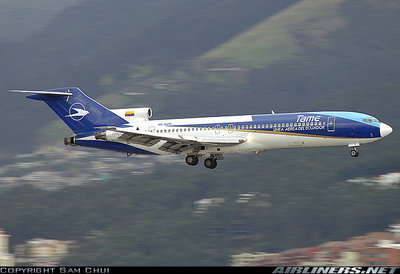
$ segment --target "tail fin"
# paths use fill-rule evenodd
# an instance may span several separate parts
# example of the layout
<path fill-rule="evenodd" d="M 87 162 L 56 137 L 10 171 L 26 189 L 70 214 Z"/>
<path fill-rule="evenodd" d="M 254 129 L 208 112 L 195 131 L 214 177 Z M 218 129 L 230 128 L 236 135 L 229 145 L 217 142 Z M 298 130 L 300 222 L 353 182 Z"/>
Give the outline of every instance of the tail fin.
<path fill-rule="evenodd" d="M 95 131 L 97 127 L 112 126 L 120 126 L 129 122 L 127 121 L 84 94 L 79 88 L 74 87 L 72 88 L 67 88 L 53 89 L 45 91 L 23 91 L 13 90 L 13 92 L 30 93 L 26 98 L 37 100 L 42 100 L 77 134 Z"/>

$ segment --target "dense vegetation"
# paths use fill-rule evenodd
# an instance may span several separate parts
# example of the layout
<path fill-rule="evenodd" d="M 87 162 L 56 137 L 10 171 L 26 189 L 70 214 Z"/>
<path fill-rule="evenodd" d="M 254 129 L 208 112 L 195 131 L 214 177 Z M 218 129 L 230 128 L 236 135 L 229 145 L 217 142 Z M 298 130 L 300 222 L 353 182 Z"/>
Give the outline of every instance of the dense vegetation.
<path fill-rule="evenodd" d="M 284 150 L 285 159 L 278 163 L 270 159 L 279 157 L 278 153 L 272 152 L 269 159 L 260 155 L 248 155 L 244 157 L 235 157 L 228 163 L 223 163 L 216 172 L 208 174 L 197 168 L 189 169 L 183 164 L 171 171 L 171 165 L 160 165 L 157 174 L 124 178 L 110 182 L 67 188 L 53 192 L 41 191 L 28 185 L 8 190 L 0 194 L 0 207 L 8 209 L 0 214 L 2 225 L 13 234 L 13 241 L 18 242 L 35 237 L 41 237 L 77 240 L 78 246 L 64 263 L 74 264 L 155 265 L 223 265 L 229 263 L 229 255 L 247 251 L 266 251 L 275 252 L 290 248 L 317 245 L 328 240 L 340 240 L 370 231 L 385 229 L 387 225 L 398 218 L 400 209 L 396 206 L 400 189 L 383 189 L 346 183 L 340 175 L 352 173 L 345 165 L 325 167 L 323 163 L 340 162 L 341 156 L 319 156 L 311 163 L 300 156 Z M 210 207 L 202 213 L 194 213 L 196 206 L 194 202 L 205 198 L 223 198 L 224 202 Z M 255 195 L 246 203 L 238 202 L 239 194 L 250 193 Z M 305 169 L 301 174 L 288 171 L 297 170 L 299 166 Z M 305 152 L 308 157 L 312 157 L 311 150 Z M 247 160 L 254 163 L 250 169 Z"/>
<path fill-rule="evenodd" d="M 350 184 L 346 179 L 362 176 L 373 176 L 399 170 L 399 138 L 395 129 L 400 127 L 398 107 L 400 82 L 399 4 L 395 1 L 336 1 L 332 4 L 314 6 L 312 1 L 252 1 L 251 5 L 242 1 L 149 1 L 91 1 L 82 1 L 62 11 L 43 28 L 23 41 L 1 42 L 0 87 L 5 91 L 13 88 L 42 89 L 65 86 L 79 86 L 106 105 L 113 107 L 152 105 L 156 118 L 256 113 L 317 110 L 353 110 L 372 114 L 393 127 L 395 132 L 383 141 L 362 147 L 360 158 L 350 159 L 347 148 L 334 148 L 270 151 L 258 154 L 226 155 L 226 159 L 212 172 L 201 167 L 192 168 L 185 165 L 160 165 L 153 174 L 118 178 L 111 181 L 48 192 L 25 186 L 0 191 L 0 225 L 13 235 L 13 244 L 35 237 L 77 240 L 77 245 L 65 264 L 166 265 L 224 265 L 229 263 L 229 256 L 243 251 L 279 251 L 289 248 L 313 245 L 329 240 L 340 240 L 369 231 L 380 230 L 399 219 L 399 189 L 386 189 Z M 33 145 L 40 146 L 49 141 L 47 135 L 50 131 L 62 146 L 62 138 L 71 133 L 59 121 L 44 122 L 55 116 L 42 105 L 4 92 L 2 98 L 3 129 L 0 160 L 5 163 L 10 154 L 32 150 Z M 223 198 L 224 202 L 200 214 L 194 214 L 195 201 L 205 198 Z M 252 45 L 260 45 L 251 52 L 261 54 L 247 58 L 248 50 L 240 50 L 248 41 L 242 37 L 257 37 L 257 33 L 274 34 L 251 41 Z M 248 203 L 237 203 L 240 193 L 256 193 Z M 229 52 L 221 51 L 220 46 L 228 47 L 231 41 L 238 50 Z M 212 68 L 233 68 L 238 70 L 216 71 Z M 142 92 L 145 96 L 128 96 L 132 92 Z M 301 5 L 314 12 L 302 13 Z M 265 47 L 264 42 L 279 46 Z"/>

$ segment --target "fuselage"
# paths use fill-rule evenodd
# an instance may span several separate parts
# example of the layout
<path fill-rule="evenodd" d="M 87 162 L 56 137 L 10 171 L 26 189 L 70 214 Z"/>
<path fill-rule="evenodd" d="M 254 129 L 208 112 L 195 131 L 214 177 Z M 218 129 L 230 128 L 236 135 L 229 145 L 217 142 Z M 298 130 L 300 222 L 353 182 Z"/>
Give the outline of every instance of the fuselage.
<path fill-rule="evenodd" d="M 178 119 L 162 120 L 134 121 L 129 125 L 139 131 L 170 136 L 178 136 L 184 139 L 191 137 L 241 138 L 247 141 L 238 144 L 226 146 L 205 145 L 196 155 L 257 151 L 281 148 L 327 146 L 335 146 L 346 145 L 352 147 L 357 147 L 363 144 L 375 141 L 389 134 L 393 130 L 388 126 L 371 115 L 353 112 L 333 112 L 325 111 L 318 112 L 248 115 Z M 114 144 L 109 149 L 124 152 L 132 152 L 136 154 L 158 154 L 162 155 L 175 154 L 158 149 L 163 143 L 154 144 L 154 146 L 134 145 L 134 149 L 128 143 L 120 142 L 121 146 Z M 86 137 L 81 139 L 77 136 L 76 144 L 85 143 Z M 91 142 L 87 146 L 97 146 Z M 105 148 L 105 143 L 101 143 L 101 148 Z"/>

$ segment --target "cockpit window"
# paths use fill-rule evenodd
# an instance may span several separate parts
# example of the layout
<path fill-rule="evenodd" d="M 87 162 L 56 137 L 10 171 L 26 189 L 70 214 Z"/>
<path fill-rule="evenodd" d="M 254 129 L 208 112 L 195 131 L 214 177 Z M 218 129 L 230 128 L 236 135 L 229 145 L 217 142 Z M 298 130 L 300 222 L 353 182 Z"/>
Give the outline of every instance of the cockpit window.
<path fill-rule="evenodd" d="M 372 119 L 363 119 L 363 122 L 368 123 L 374 123 L 372 122 L 380 123 L 380 121 L 374 118 Z"/>

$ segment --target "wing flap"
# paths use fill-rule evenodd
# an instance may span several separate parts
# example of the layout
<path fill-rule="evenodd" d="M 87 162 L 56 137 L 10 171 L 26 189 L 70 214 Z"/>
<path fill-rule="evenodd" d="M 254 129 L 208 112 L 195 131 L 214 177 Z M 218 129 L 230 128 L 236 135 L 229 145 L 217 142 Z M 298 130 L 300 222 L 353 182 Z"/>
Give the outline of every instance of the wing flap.
<path fill-rule="evenodd" d="M 178 154 L 180 154 L 186 151 L 200 151 L 201 147 L 206 145 L 209 146 L 230 146 L 239 144 L 245 142 L 246 139 L 238 137 L 225 137 L 223 136 L 219 137 L 215 136 L 211 137 L 187 136 L 167 134 L 157 134 L 153 132 L 140 131 L 133 128 L 104 127 L 99 129 L 105 129 L 106 131 L 96 134 L 97 139 L 111 140 L 107 138 L 106 130 L 116 133 L 115 137 L 115 141 L 122 141 L 128 143 L 143 145 L 150 147 L 162 142 L 163 142 L 158 149 L 162 151 Z"/>

